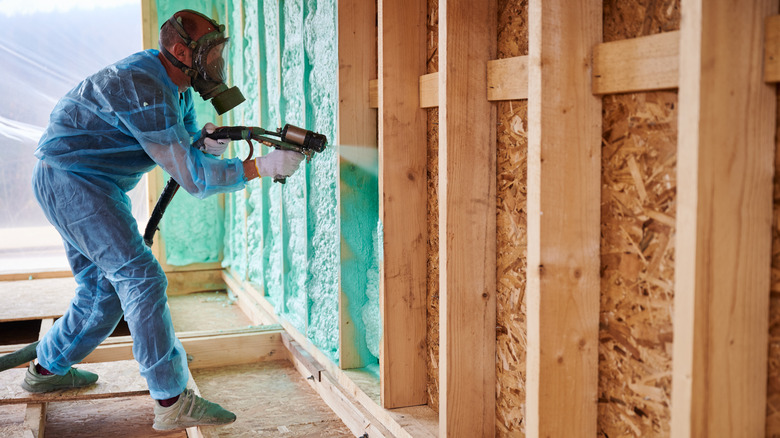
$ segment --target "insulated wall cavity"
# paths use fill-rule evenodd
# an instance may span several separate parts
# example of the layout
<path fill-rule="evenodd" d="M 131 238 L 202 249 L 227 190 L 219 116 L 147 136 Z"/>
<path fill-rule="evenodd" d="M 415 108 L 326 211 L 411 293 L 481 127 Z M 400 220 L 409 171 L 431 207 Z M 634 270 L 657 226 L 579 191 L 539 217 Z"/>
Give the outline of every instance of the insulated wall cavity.
<path fill-rule="evenodd" d="M 160 225 L 160 235 L 165 244 L 166 262 L 171 265 L 187 265 L 196 263 L 219 262 L 223 247 L 222 207 L 220 196 L 212 196 L 204 200 L 200 200 L 190 195 L 183 190 L 179 190 L 166 210 Z M 224 10 L 224 2 L 203 0 L 199 1 L 161 0 L 157 2 L 157 21 L 161 25 L 176 12 L 182 9 L 193 9 L 220 20 L 219 11 Z M 203 100 L 194 92 L 198 127 L 208 122 L 217 123 L 217 116 L 211 104 Z M 168 181 L 170 175 L 164 174 L 164 181 Z"/>
<path fill-rule="evenodd" d="M 303 32 L 306 61 L 304 72 L 307 128 L 326 135 L 331 144 L 324 152 L 318 154 L 307 169 L 308 183 L 308 235 L 310 257 L 308 291 L 310 306 L 309 337 L 313 343 L 337 361 L 339 344 L 339 266 L 341 262 L 338 201 L 338 157 L 334 143 L 336 138 L 338 77 L 338 64 L 336 40 L 336 0 L 318 1 L 306 0 Z"/>
<path fill-rule="evenodd" d="M 337 144 L 338 84 L 337 13 L 336 1 L 294 0 L 285 1 L 263 0 L 256 3 L 233 1 L 219 7 L 231 40 L 227 50 L 230 84 L 240 87 L 247 101 L 223 116 L 222 125 L 259 126 L 269 131 L 290 124 L 327 135 L 330 145 L 324 152 L 318 153 L 282 184 L 264 178 L 248 183 L 247 190 L 225 196 L 224 265 L 235 275 L 260 287 L 273 305 L 278 316 L 294 326 L 335 362 L 339 361 L 339 290 L 350 296 L 349 317 L 358 331 L 357 349 L 372 362 L 377 362 L 380 333 L 378 293 L 378 250 L 381 246 L 381 226 L 378 222 L 378 187 L 376 157 L 368 168 L 340 166 Z M 229 148 L 231 156 L 246 157 L 249 152 L 245 142 L 233 142 Z M 271 153 L 271 148 L 256 146 L 255 156 Z M 340 189 L 348 208 L 340 211 Z M 345 230 L 351 230 L 347 238 L 343 237 Z"/>

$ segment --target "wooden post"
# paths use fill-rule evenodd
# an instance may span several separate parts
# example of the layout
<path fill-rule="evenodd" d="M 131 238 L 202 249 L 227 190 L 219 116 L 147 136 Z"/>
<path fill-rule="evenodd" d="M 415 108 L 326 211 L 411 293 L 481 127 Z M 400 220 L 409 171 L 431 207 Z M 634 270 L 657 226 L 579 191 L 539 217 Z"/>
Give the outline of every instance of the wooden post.
<path fill-rule="evenodd" d="M 376 228 L 377 201 L 378 191 L 376 175 L 370 171 L 344 159 L 345 154 L 339 154 L 339 203 L 341 235 L 341 262 L 339 304 L 339 366 L 343 369 L 366 367 L 370 362 L 360 304 L 366 300 L 367 276 L 365 266 L 369 261 L 357 254 L 347 250 L 351 245 L 372 247 L 372 233 Z M 354 148 L 361 147 L 368 156 L 377 153 L 377 111 L 369 107 L 369 92 L 368 81 L 377 76 L 376 2 L 357 0 L 348 0 L 339 2 L 338 13 L 339 75 L 338 124 L 336 144 Z M 345 287 L 342 281 L 345 276 L 353 279 L 349 287 Z M 359 211 L 369 210 L 373 207 L 374 214 L 355 214 Z M 365 282 L 359 285 L 356 278 Z"/>
<path fill-rule="evenodd" d="M 419 78 L 426 70 L 426 0 L 392 1 L 378 0 L 379 105 L 379 163 L 380 216 L 383 226 L 383 263 L 380 269 L 380 302 L 383 332 L 380 353 L 381 398 L 384 408 L 391 408 L 425 404 L 427 399 L 426 340 L 426 242 L 427 234 L 426 213 L 427 209 L 426 188 L 427 123 L 425 111 L 420 109 L 418 100 Z"/>
<path fill-rule="evenodd" d="M 529 4 L 528 180 L 528 213 L 527 350 L 526 415 L 528 437 L 591 437 L 596 435 L 598 359 L 600 210 L 601 142 L 601 99 L 591 93 L 591 54 L 593 47 L 602 41 L 602 2 L 597 0 L 533 0 Z"/>
<path fill-rule="evenodd" d="M 756 437 L 765 435 L 768 322 L 772 209 L 772 188 L 776 106 L 775 87 L 764 84 L 762 64 L 764 19 L 777 11 L 777 1 L 761 0 L 736 4 L 698 0 L 683 1 L 680 55 L 677 220 L 676 245 L 672 406 L 672 437 Z"/>
<path fill-rule="evenodd" d="M 487 61 L 495 57 L 497 42 L 497 14 L 495 1 L 452 0 L 439 2 L 439 211 L 440 273 L 440 436 L 453 437 L 489 437 L 495 435 L 496 247 L 496 106 L 487 99 Z"/>

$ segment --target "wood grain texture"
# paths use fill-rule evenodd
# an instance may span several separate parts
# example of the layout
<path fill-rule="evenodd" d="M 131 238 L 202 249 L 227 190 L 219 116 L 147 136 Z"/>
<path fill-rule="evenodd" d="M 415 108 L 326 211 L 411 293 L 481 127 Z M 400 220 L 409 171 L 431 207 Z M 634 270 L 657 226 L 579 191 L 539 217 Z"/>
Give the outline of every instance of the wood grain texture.
<path fill-rule="evenodd" d="M 488 84 L 487 99 L 491 101 L 528 99 L 528 56 L 518 56 L 507 58 L 487 61 L 487 80 Z"/>
<path fill-rule="evenodd" d="M 699 0 L 683 2 L 680 57 L 677 245 L 676 264 L 671 435 L 676 436 L 763 436 L 765 432 L 767 369 L 767 347 L 770 264 L 772 186 L 776 104 L 773 87 L 765 84 L 763 78 L 763 24 L 766 17 L 777 13 L 778 2 L 767 0 L 737 5 Z M 728 62 L 733 53 L 740 53 L 741 62 Z M 725 33 L 718 30 L 726 27 L 742 31 Z"/>
<path fill-rule="evenodd" d="M 495 434 L 496 245 L 496 108 L 486 97 L 487 79 L 486 63 L 496 54 L 497 6 L 494 0 L 477 2 L 459 0 L 439 2 L 439 180 L 440 372 L 440 435 L 448 437 L 489 437 Z"/>
<path fill-rule="evenodd" d="M 382 314 L 382 344 L 380 350 L 380 366 L 382 403 L 385 408 L 419 405 L 426 402 L 426 367 L 425 363 L 426 307 L 426 128 L 425 112 L 419 107 L 419 77 L 425 73 L 425 2 L 421 0 L 408 1 L 382 1 L 378 2 L 379 42 L 379 161 L 380 219 L 383 225 L 384 264 L 380 267 L 380 306 Z"/>
<path fill-rule="evenodd" d="M 75 295 L 76 283 L 73 277 L 45 279 L 36 280 L 8 281 L 0 282 L 0 302 L 5 303 L 0 309 L 0 321 L 17 321 L 60 317 L 68 308 L 70 301 Z"/>
<path fill-rule="evenodd" d="M 370 148 L 376 152 L 377 146 L 377 111 L 369 107 L 370 95 L 366 83 L 377 76 L 376 3 L 357 0 L 341 1 L 338 8 L 338 52 L 339 56 L 338 85 L 338 114 L 337 145 L 350 145 Z M 376 211 L 377 185 L 375 174 L 343 158 L 339 158 L 339 208 L 341 247 L 345 248 L 371 240 L 371 233 L 376 227 Z M 361 311 L 366 289 L 354 285 L 344 288 L 343 279 L 365 278 L 366 272 L 356 272 L 361 266 L 350 251 L 341 251 L 339 307 L 339 366 L 344 369 L 363 367 L 376 360 L 369 354 Z M 358 217 L 350 212 L 368 210 L 373 206 L 374 215 L 365 214 Z"/>
<path fill-rule="evenodd" d="M 673 31 L 664 33 L 618 41 L 603 43 L 594 47 L 593 56 L 593 94 L 606 94 L 667 89 L 677 88 L 679 76 L 679 31 Z"/>
<path fill-rule="evenodd" d="M 123 361 L 89 364 L 80 364 L 77 368 L 98 374 L 99 380 L 94 384 L 86 387 L 40 394 L 30 393 L 21 388 L 20 384 L 23 380 L 26 369 L 16 368 L 4 371 L 0 376 L 0 404 L 33 403 L 41 403 L 63 401 L 119 397 L 148 394 L 148 388 L 145 381 L 139 374 L 137 362 L 131 360 Z"/>
<path fill-rule="evenodd" d="M 780 15 L 776 15 L 765 18 L 764 59 L 764 81 L 769 82 L 780 82 Z"/>
<path fill-rule="evenodd" d="M 602 38 L 602 9 L 600 1 L 537 1 L 529 2 L 528 197 L 527 315 L 526 434 L 531 437 L 544 436 L 590 437 L 596 434 L 598 359 L 600 192 L 601 100 L 591 94 L 591 50 Z"/>

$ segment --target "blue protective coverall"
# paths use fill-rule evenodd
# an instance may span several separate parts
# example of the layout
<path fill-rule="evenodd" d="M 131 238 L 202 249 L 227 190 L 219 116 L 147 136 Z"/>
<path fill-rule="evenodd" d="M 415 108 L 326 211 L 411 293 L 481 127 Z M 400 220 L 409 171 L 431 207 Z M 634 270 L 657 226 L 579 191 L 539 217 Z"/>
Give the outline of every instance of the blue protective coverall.
<path fill-rule="evenodd" d="M 79 362 L 111 334 L 124 313 L 133 339 L 133 353 L 154 399 L 167 399 L 180 394 L 186 387 L 188 372 L 186 355 L 180 342 L 175 336 L 166 296 L 167 280 L 161 267 L 144 242 L 133 217 L 127 192 L 137 185 L 142 175 L 159 165 L 190 193 L 201 198 L 215 193 L 241 190 L 247 182 L 239 159 L 220 160 L 190 146 L 199 135 L 190 89 L 180 94 L 159 60 L 157 50 L 147 50 L 130 56 L 91 75 L 65 95 L 56 105 L 35 154 L 39 159 L 33 174 L 33 190 L 48 219 L 61 234 L 77 285 L 76 295 L 65 313 L 39 343 L 37 350 L 39 364 L 56 374 L 65 374 L 72 365 Z"/>

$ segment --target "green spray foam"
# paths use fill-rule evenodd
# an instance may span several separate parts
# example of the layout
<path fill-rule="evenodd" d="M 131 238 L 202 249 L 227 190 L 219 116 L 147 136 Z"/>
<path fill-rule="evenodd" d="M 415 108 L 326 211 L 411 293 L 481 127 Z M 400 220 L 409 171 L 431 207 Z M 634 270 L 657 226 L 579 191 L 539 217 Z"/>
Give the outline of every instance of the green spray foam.
<path fill-rule="evenodd" d="M 162 220 L 160 233 L 165 242 L 167 264 L 176 265 L 184 265 L 196 263 L 218 262 L 223 246 L 222 209 L 218 196 L 212 196 L 204 200 L 199 200 L 180 189 L 168 207 Z M 224 2 L 203 0 L 199 1 L 169 0 L 162 0 L 157 2 L 158 23 L 162 24 L 175 12 L 182 9 L 193 9 L 214 16 L 214 11 L 224 11 Z M 204 124 L 209 121 L 217 120 L 215 111 L 210 103 L 204 101 L 195 93 L 194 103 L 199 123 Z M 165 175 L 166 180 L 170 177 Z"/>
<path fill-rule="evenodd" d="M 263 247 L 262 252 L 263 274 L 263 282 L 270 301 L 274 304 L 276 315 L 282 315 L 284 307 L 282 277 L 283 279 L 281 227 L 281 188 L 279 184 L 275 184 L 264 178 L 262 182 L 262 196 L 264 208 L 260 216 L 256 213 L 249 219 L 253 223 L 263 223 Z M 265 64 L 262 71 L 267 79 L 261 97 L 262 118 L 267 128 L 272 129 L 274 124 L 279 124 L 281 120 L 279 106 L 281 95 L 279 80 L 280 59 L 279 46 L 279 3 L 275 0 L 264 0 L 262 10 L 263 34 L 265 43 L 261 53 L 261 58 Z M 268 153 L 268 148 L 263 148 L 264 153 Z"/>
<path fill-rule="evenodd" d="M 308 293 L 310 305 L 309 339 L 331 358 L 338 363 L 339 334 L 339 294 L 340 238 L 338 206 L 338 158 L 332 146 L 312 159 L 308 171 L 308 206 L 309 266 Z M 335 0 L 321 1 L 305 0 L 304 42 L 306 61 L 304 75 L 307 128 L 326 135 L 332 142 L 336 137 L 336 123 L 338 88 L 337 18 Z"/>

